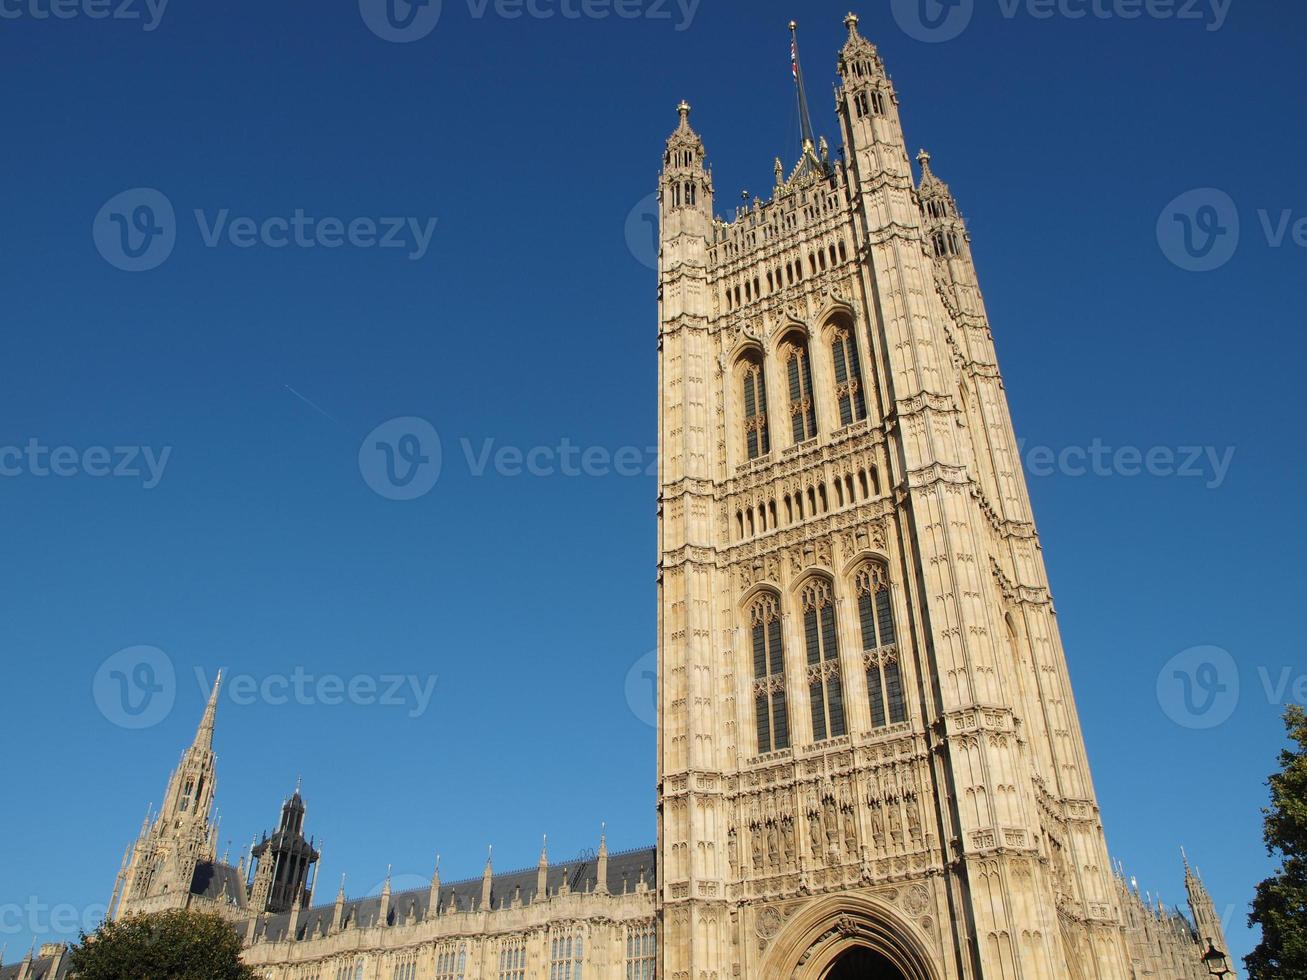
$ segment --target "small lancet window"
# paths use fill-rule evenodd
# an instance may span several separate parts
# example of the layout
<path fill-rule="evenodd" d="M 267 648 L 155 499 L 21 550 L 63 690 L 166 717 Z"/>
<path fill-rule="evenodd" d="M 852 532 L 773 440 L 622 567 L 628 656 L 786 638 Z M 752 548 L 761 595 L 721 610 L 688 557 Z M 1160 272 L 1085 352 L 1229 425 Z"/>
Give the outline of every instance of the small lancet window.
<path fill-rule="evenodd" d="M 806 343 L 796 339 L 788 344 L 786 353 L 790 411 L 794 444 L 799 444 L 815 437 L 817 433 L 811 364 Z"/>
<path fill-rule="evenodd" d="M 866 670 L 873 727 L 880 728 L 890 724 L 898 724 L 906 720 L 906 709 L 888 578 L 885 567 L 878 563 L 871 563 L 860 569 L 855 578 L 864 663 Z"/>
<path fill-rule="evenodd" d="M 841 426 L 866 418 L 866 407 L 855 333 L 846 327 L 840 327 L 835 332 L 832 346 L 837 394 Z"/>
<path fill-rule="evenodd" d="M 807 669 L 812 716 L 814 741 L 845 735 L 846 727 L 834 605 L 829 581 L 818 578 L 805 586 L 802 593 Z"/>
<path fill-rule="evenodd" d="M 789 744 L 788 716 L 786 700 L 784 659 L 779 598 L 770 592 L 757 597 L 750 609 L 751 635 L 754 672 L 754 693 L 758 748 L 759 755 L 786 748 Z"/>
<path fill-rule="evenodd" d="M 743 397 L 746 458 L 752 460 L 770 453 L 770 444 L 766 405 L 767 401 L 764 368 L 759 360 L 750 360 L 745 362 L 743 381 Z"/>

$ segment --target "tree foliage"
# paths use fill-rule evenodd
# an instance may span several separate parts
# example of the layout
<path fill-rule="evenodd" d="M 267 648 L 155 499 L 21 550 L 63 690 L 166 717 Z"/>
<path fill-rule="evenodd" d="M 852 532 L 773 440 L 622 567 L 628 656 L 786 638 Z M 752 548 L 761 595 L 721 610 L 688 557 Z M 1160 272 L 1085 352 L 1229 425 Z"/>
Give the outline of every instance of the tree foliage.
<path fill-rule="evenodd" d="M 240 961 L 241 942 L 231 924 L 218 915 L 182 910 L 173 910 L 154 914 L 127 916 L 120 920 L 106 922 L 92 935 L 82 935 L 81 941 L 71 952 L 71 970 L 79 980 L 258 980 L 259 975 Z"/>
<path fill-rule="evenodd" d="M 1285 722 L 1292 745 L 1280 753 L 1281 771 L 1270 776 L 1271 806 L 1265 810 L 1264 837 L 1268 852 L 1281 860 L 1277 872 L 1258 885 L 1248 923 L 1262 927 L 1261 943 L 1244 961 L 1251 980 L 1307 980 L 1307 717 L 1302 706 L 1290 705 L 1285 714 Z"/>

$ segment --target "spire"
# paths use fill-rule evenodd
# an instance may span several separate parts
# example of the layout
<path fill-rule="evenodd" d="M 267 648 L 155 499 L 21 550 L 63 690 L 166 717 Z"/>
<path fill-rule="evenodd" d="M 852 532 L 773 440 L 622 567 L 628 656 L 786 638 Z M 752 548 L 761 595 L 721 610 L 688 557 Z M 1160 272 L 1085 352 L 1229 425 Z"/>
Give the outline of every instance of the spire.
<path fill-rule="evenodd" d="M 345 893 L 346 875 L 342 873 L 340 887 L 336 898 L 333 915 L 331 932 L 335 933 L 340 931 L 343 923 L 343 916 L 345 900 Z"/>
<path fill-rule="evenodd" d="M 597 858 L 596 891 L 601 894 L 608 894 L 608 851 L 606 845 L 606 821 L 601 826 L 601 838 Z"/>
<path fill-rule="evenodd" d="M 481 911 L 489 911 L 492 897 L 493 859 L 493 845 L 489 845 L 487 861 L 483 873 L 481 896 Z"/>
<path fill-rule="evenodd" d="M 380 898 L 380 907 L 376 926 L 383 928 L 389 924 L 389 916 L 392 893 L 391 881 L 393 866 L 388 865 L 387 872 Z"/>
<path fill-rule="evenodd" d="M 437 854 L 435 860 L 435 865 L 431 882 L 429 894 L 427 913 L 427 918 L 433 918 L 437 915 L 439 908 L 439 896 L 441 885 L 440 870 L 441 856 Z"/>
<path fill-rule="evenodd" d="M 222 681 L 222 670 L 219 669 L 213 689 L 206 706 L 195 740 L 194 745 L 211 749 L 215 724 L 217 704 Z"/>
<path fill-rule="evenodd" d="M 548 897 L 547 873 L 548 869 L 547 836 L 544 834 L 537 872 L 536 900 L 540 901 Z"/>

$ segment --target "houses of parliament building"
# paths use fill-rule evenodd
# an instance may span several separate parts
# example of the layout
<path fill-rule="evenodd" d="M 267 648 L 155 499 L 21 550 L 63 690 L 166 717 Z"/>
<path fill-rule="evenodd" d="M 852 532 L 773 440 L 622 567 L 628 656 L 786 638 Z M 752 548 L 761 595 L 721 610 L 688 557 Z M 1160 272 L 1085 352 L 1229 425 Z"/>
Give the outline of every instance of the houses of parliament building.
<path fill-rule="evenodd" d="M 110 915 L 186 907 L 223 914 L 244 939 L 246 961 L 268 980 L 1123 980 L 1208 978 L 1204 954 L 1228 949 L 1211 898 L 1186 862 L 1189 915 L 1150 902 L 1111 864 L 992 336 L 959 206 L 923 151 L 914 174 L 900 120 L 900 102 L 880 56 L 851 14 L 838 64 L 837 108 L 843 151 L 813 136 L 795 44 L 803 142 L 796 165 L 776 163 L 773 193 L 719 218 L 705 148 L 684 102 L 664 153 L 660 180 L 657 836 L 652 848 L 561 864 L 542 852 L 538 867 L 447 883 L 360 898 L 316 888 L 317 853 L 299 791 L 285 802 L 276 826 L 237 867 L 217 859 L 214 827 L 216 687 L 194 740 L 122 865 Z M 1 970 L 0 980 L 55 980 L 68 974 L 67 950 L 48 946 Z"/>

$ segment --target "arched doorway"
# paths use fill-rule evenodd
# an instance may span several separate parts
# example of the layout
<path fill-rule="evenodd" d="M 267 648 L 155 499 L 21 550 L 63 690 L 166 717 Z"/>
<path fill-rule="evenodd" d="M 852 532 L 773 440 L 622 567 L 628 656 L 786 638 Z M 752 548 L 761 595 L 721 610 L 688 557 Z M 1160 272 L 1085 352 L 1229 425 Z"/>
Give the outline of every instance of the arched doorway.
<path fill-rule="evenodd" d="M 863 947 L 855 947 L 840 955 L 824 976 L 822 980 L 905 980 L 904 974 L 882 955 L 869 948 Z"/>

